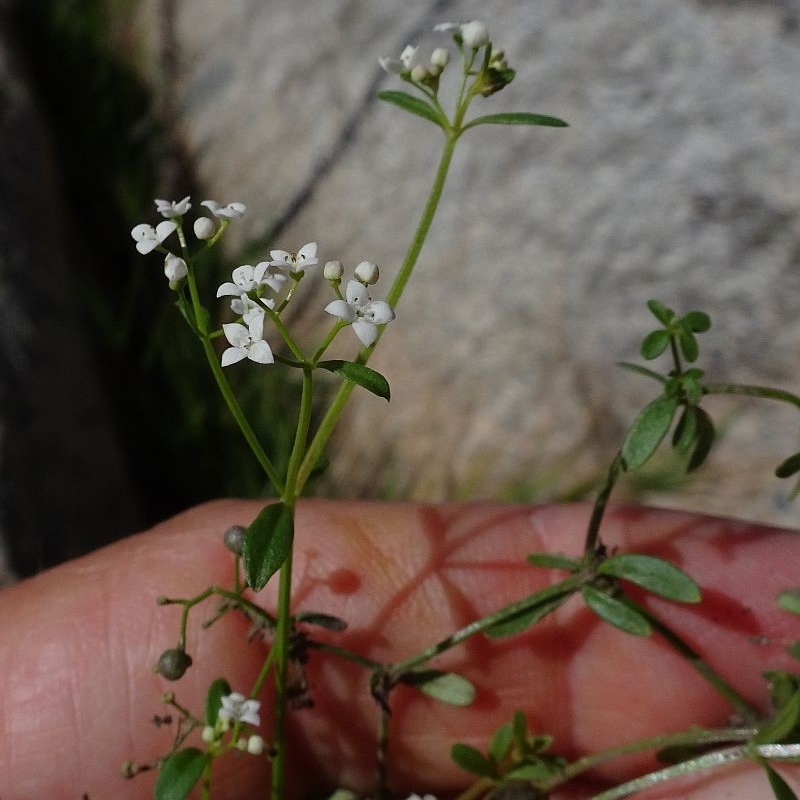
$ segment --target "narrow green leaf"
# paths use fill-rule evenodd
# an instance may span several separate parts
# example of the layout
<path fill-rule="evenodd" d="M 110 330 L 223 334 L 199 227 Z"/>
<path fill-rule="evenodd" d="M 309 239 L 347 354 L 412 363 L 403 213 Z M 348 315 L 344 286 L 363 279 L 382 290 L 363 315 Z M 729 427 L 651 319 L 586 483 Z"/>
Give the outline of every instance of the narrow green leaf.
<path fill-rule="evenodd" d="M 579 570 L 581 566 L 581 562 L 577 559 L 571 558 L 559 553 L 535 553 L 527 556 L 527 561 L 532 565 L 545 568 L 560 569 L 573 573 Z"/>
<path fill-rule="evenodd" d="M 293 513 L 290 507 L 281 502 L 276 502 L 265 507 L 247 530 L 243 552 L 243 562 L 248 584 L 255 591 L 261 590 L 278 570 L 286 559 L 291 549 L 293 541 Z"/>
<path fill-rule="evenodd" d="M 339 617 L 319 612 L 308 612 L 300 612 L 294 616 L 294 620 L 299 623 L 305 623 L 318 626 L 328 630 L 339 632 L 346 630 L 347 626 L 347 622 Z"/>
<path fill-rule="evenodd" d="M 317 366 L 332 372 L 340 374 L 376 395 L 388 401 L 390 397 L 390 388 L 387 380 L 381 374 L 367 366 L 359 363 L 341 360 L 329 360 L 317 363 Z"/>
<path fill-rule="evenodd" d="M 461 768 L 473 774 L 483 777 L 494 777 L 494 770 L 493 766 L 487 758 L 478 750 L 472 746 L 461 743 L 455 743 L 451 749 L 451 758 Z"/>
<path fill-rule="evenodd" d="M 523 610 L 488 628 L 484 632 L 489 638 L 502 638 L 520 633 L 528 628 L 562 605 L 572 594 L 571 590 L 565 593 L 539 603 L 528 609 Z"/>
<path fill-rule="evenodd" d="M 677 337 L 680 348 L 686 360 L 691 363 L 697 360 L 699 353 L 699 346 L 696 339 L 692 333 L 685 330 L 681 330 Z"/>
<path fill-rule="evenodd" d="M 466 130 L 475 126 L 485 124 L 520 125 L 536 126 L 559 127 L 569 127 L 568 123 L 558 118 L 550 116 L 524 112 L 507 112 L 482 116 L 473 119 L 463 126 L 462 130 Z"/>
<path fill-rule="evenodd" d="M 433 669 L 419 669 L 403 674 L 400 679 L 402 683 L 412 686 L 427 695 L 447 704 L 461 707 L 470 705 L 475 699 L 475 689 L 472 683 L 462 676 Z"/>
<path fill-rule="evenodd" d="M 776 599 L 777 605 L 781 608 L 794 614 L 800 615 L 800 588 L 793 588 L 795 589 L 786 590 L 780 593 Z"/>
<path fill-rule="evenodd" d="M 695 333 L 702 333 L 708 331 L 711 326 L 711 319 L 707 313 L 699 311 L 690 311 L 680 319 L 681 325 L 689 331 Z"/>
<path fill-rule="evenodd" d="M 671 424 L 679 403 L 679 397 L 662 395 L 651 402 L 642 410 L 630 429 L 622 446 L 622 456 L 625 470 L 631 471 L 641 467 L 653 454 L 665 436 Z"/>
<path fill-rule="evenodd" d="M 647 360 L 652 360 L 663 354 L 668 347 L 670 342 L 670 335 L 668 331 L 663 329 L 659 329 L 651 332 L 644 338 L 640 346 L 640 354 Z"/>
<path fill-rule="evenodd" d="M 495 764 L 499 764 L 505 758 L 512 746 L 514 741 L 514 737 L 513 728 L 511 723 L 505 723 L 498 728 L 490 741 L 488 748 L 488 753 L 490 758 Z"/>
<path fill-rule="evenodd" d="M 796 453 L 783 461 L 775 470 L 775 475 L 780 478 L 784 478 L 789 477 L 800 472 L 800 453 Z"/>
<path fill-rule="evenodd" d="M 695 603 L 701 601 L 701 593 L 699 587 L 691 577 L 674 565 L 657 557 L 640 554 L 619 554 L 608 558 L 601 563 L 597 570 L 598 574 L 608 575 L 624 579 L 636 584 L 661 597 L 680 602 Z"/>
<path fill-rule="evenodd" d="M 696 469 L 704 462 L 710 451 L 715 439 L 716 434 L 713 422 L 711 418 L 703 408 L 696 407 L 697 428 L 694 448 L 690 456 L 687 466 L 687 471 L 690 472 Z"/>
<path fill-rule="evenodd" d="M 797 796 L 778 772 L 767 763 L 762 763 L 767 774 L 768 780 L 776 800 L 798 800 Z"/>
<path fill-rule="evenodd" d="M 663 325 L 668 326 L 676 317 L 676 313 L 655 299 L 647 300 L 647 307 L 651 312 Z"/>
<path fill-rule="evenodd" d="M 697 408 L 694 406 L 686 406 L 681 414 L 677 423 L 673 434 L 672 443 L 673 448 L 682 453 L 686 453 L 695 442 L 697 426 Z"/>
<path fill-rule="evenodd" d="M 605 621 L 626 632 L 634 635 L 645 636 L 651 634 L 651 627 L 647 619 L 624 603 L 597 589 L 591 585 L 587 585 L 581 590 L 583 597 L 589 608 Z"/>
<path fill-rule="evenodd" d="M 444 128 L 443 120 L 439 112 L 432 106 L 423 100 L 405 92 L 388 90 L 379 92 L 377 97 L 382 100 L 395 105 L 407 111 L 430 121 L 440 127 Z"/>
<path fill-rule="evenodd" d="M 758 744 L 778 743 L 795 733 L 800 726 L 800 690 L 796 690 L 789 700 L 782 707 L 778 709 L 774 717 L 762 726 L 758 733 L 754 736 L 752 741 Z"/>
<path fill-rule="evenodd" d="M 214 726 L 217 720 L 218 713 L 222 705 L 221 701 L 222 697 L 231 693 L 231 688 L 227 681 L 223 678 L 218 678 L 210 685 L 206 696 L 205 709 L 205 723 L 210 726 Z"/>
<path fill-rule="evenodd" d="M 629 362 L 616 362 L 616 366 L 653 379 L 663 384 L 666 383 L 667 379 L 659 373 L 637 364 Z"/>
<path fill-rule="evenodd" d="M 787 648 L 787 652 L 791 655 L 796 659 L 800 660 L 800 641 L 796 641 L 791 645 Z"/>
<path fill-rule="evenodd" d="M 200 778 L 208 758 L 207 754 L 196 748 L 190 747 L 176 752 L 169 756 L 164 762 L 160 769 L 154 789 L 154 800 L 185 800 Z"/>
<path fill-rule="evenodd" d="M 547 779 L 561 771 L 560 767 L 556 764 L 549 764 L 546 759 L 537 759 L 536 761 L 518 766 L 505 773 L 503 777 L 508 780 L 531 781 L 542 781 Z"/>

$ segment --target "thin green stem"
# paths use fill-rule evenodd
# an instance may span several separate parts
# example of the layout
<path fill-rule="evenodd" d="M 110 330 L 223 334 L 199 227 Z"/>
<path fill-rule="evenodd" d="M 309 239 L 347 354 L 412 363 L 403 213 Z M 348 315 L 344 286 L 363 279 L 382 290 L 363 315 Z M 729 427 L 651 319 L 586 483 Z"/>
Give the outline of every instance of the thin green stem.
<path fill-rule="evenodd" d="M 775 400 L 793 405 L 800 409 L 800 397 L 790 392 L 773 388 L 756 385 L 719 383 L 713 383 L 711 384 L 704 384 L 703 388 L 707 394 L 731 394 Z"/>
<path fill-rule="evenodd" d="M 429 196 L 423 211 L 411 244 L 398 273 L 386 297 L 386 302 L 395 309 L 413 272 L 435 216 L 452 159 L 458 135 L 457 130 L 446 134 L 445 143 Z M 356 383 L 345 379 L 334 397 L 311 442 L 298 472 L 297 483 L 298 493 L 302 490 L 319 461 L 348 402 Z M 377 342 L 361 350 L 357 359 L 358 363 L 365 364 L 369 359 L 376 346 Z M 384 330 L 379 329 L 378 342 Z"/>
<path fill-rule="evenodd" d="M 595 500 L 587 530 L 584 547 L 584 554 L 586 558 L 592 558 L 600 542 L 599 533 L 601 525 L 609 500 L 623 467 L 622 454 L 618 453 L 609 468 L 605 482 Z"/>

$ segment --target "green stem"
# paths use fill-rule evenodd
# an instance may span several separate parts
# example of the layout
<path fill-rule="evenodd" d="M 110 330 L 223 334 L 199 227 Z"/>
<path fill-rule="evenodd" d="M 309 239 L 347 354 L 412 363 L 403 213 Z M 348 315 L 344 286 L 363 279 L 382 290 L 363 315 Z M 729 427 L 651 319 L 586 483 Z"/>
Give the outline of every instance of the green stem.
<path fill-rule="evenodd" d="M 595 499 L 585 539 L 584 550 L 585 557 L 592 558 L 599 544 L 599 530 L 612 492 L 623 469 L 622 454 L 618 453 L 609 467 L 605 483 Z"/>
<path fill-rule="evenodd" d="M 704 384 L 703 388 L 707 394 L 733 394 L 774 400 L 790 404 L 800 408 L 800 397 L 787 391 L 756 385 L 715 383 L 713 384 Z"/>
<path fill-rule="evenodd" d="M 755 733 L 757 728 L 731 728 L 707 730 L 693 728 L 687 731 L 669 734 L 664 734 L 627 743 L 579 758 L 565 767 L 561 772 L 539 787 L 543 792 L 548 792 L 580 775 L 601 765 L 630 755 L 646 751 L 663 749 L 669 747 L 690 747 L 700 745 L 709 745 L 748 741 Z"/>
<path fill-rule="evenodd" d="M 411 244 L 398 273 L 386 297 L 386 302 L 395 309 L 413 272 L 435 216 L 452 159 L 459 132 L 457 128 L 446 133 L 445 143 L 430 193 L 419 222 Z M 325 448 L 330 439 L 356 384 L 348 380 L 344 380 L 322 420 L 310 444 L 297 476 L 297 491 L 301 492 L 320 459 Z M 361 350 L 357 359 L 359 363 L 364 364 L 368 361 L 377 343 Z M 383 332 L 382 327 L 379 331 L 378 342 Z"/>
<path fill-rule="evenodd" d="M 619 599 L 646 619 L 657 632 L 704 677 L 711 686 L 730 703 L 744 721 L 756 721 L 759 717 L 759 712 L 710 666 L 695 650 L 667 625 L 646 608 L 626 595 L 622 595 Z"/>

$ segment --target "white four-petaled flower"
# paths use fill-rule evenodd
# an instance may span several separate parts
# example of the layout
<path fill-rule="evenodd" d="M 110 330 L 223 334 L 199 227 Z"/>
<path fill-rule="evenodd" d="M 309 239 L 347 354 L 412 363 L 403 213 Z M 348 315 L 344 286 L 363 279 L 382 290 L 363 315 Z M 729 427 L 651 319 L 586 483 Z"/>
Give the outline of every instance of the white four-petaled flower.
<path fill-rule="evenodd" d="M 250 265 L 243 265 L 233 270 L 232 277 L 232 282 L 223 283 L 217 290 L 217 297 L 230 296 L 241 296 L 261 286 L 266 286 L 276 292 L 280 290 L 283 284 L 287 280 L 286 276 L 272 269 L 271 263 L 265 261 L 258 264 L 254 267 Z"/>
<path fill-rule="evenodd" d="M 201 201 L 201 205 L 207 208 L 212 214 L 218 218 L 227 219 L 241 218 L 244 214 L 246 210 L 246 205 L 240 202 L 232 202 L 224 205 L 212 200 Z"/>
<path fill-rule="evenodd" d="M 164 220 L 155 227 L 145 223 L 137 225 L 132 229 L 131 234 L 136 243 L 136 248 L 139 253 L 144 254 L 148 254 L 158 247 L 177 227 L 176 223 L 171 220 Z"/>
<path fill-rule="evenodd" d="M 256 313 L 254 309 L 252 315 L 248 315 L 247 326 L 240 323 L 226 323 L 222 325 L 223 331 L 226 338 L 231 346 L 222 352 L 221 366 L 225 367 L 247 358 L 255 362 L 263 364 L 269 364 L 274 362 L 273 354 L 269 345 L 263 338 L 264 315 Z"/>
<path fill-rule="evenodd" d="M 440 23 L 434 26 L 434 31 L 443 32 L 458 30 L 464 45 L 472 49 L 477 49 L 486 45 L 489 41 L 489 35 L 486 26 L 483 22 L 476 20 L 464 23 L 450 22 L 444 23 Z"/>
<path fill-rule="evenodd" d="M 309 242 L 301 247 L 296 253 L 278 249 L 269 251 L 272 259 L 270 265 L 283 269 L 287 269 L 293 272 L 297 272 L 303 270 L 304 268 L 318 264 L 317 251 L 317 242 Z"/>
<path fill-rule="evenodd" d="M 363 283 L 355 280 L 349 280 L 346 292 L 346 299 L 333 301 L 326 306 L 325 311 L 347 323 L 352 325 L 353 331 L 364 346 L 370 346 L 376 341 L 378 333 L 377 326 L 391 322 L 395 317 L 393 309 L 385 301 L 375 301 L 370 298 L 367 288 Z"/>
<path fill-rule="evenodd" d="M 238 721 L 247 723 L 257 726 L 260 724 L 260 716 L 259 716 L 260 702 L 253 699 L 246 699 L 240 692 L 234 692 L 221 698 L 221 707 L 217 714 L 220 719 L 228 722 L 233 721 Z"/>
<path fill-rule="evenodd" d="M 191 208 L 190 197 L 186 196 L 181 201 L 169 201 L 162 199 L 155 199 L 156 210 L 164 217 L 168 219 L 185 215 Z"/>

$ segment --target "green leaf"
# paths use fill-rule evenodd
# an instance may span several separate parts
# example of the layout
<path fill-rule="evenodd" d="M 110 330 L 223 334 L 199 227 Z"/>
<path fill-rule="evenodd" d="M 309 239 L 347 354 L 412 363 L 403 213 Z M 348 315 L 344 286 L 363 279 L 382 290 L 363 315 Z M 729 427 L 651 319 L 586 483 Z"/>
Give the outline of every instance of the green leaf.
<path fill-rule="evenodd" d="M 767 774 L 768 780 L 776 800 L 798 800 L 797 796 L 782 777 L 769 764 L 764 762 L 763 766 Z"/>
<path fill-rule="evenodd" d="M 217 721 L 218 713 L 222 706 L 221 698 L 231 693 L 231 688 L 227 681 L 223 678 L 218 678 L 210 685 L 206 696 L 205 709 L 205 724 L 213 727 Z"/>
<path fill-rule="evenodd" d="M 652 360 L 658 357 L 668 348 L 670 341 L 670 335 L 668 331 L 663 329 L 650 332 L 643 340 L 640 347 L 640 354 L 647 360 Z"/>
<path fill-rule="evenodd" d="M 562 605 L 573 594 L 571 590 L 536 604 L 530 608 L 521 611 L 491 626 L 484 631 L 485 635 L 491 638 L 501 638 L 517 634 L 525 630 Z"/>
<path fill-rule="evenodd" d="M 527 561 L 532 565 L 545 568 L 560 569 L 573 573 L 579 570 L 581 566 L 580 560 L 568 557 L 566 555 L 558 553 L 535 553 L 527 556 Z"/>
<path fill-rule="evenodd" d="M 389 90 L 379 92 L 377 97 L 382 100 L 395 105 L 407 111 L 430 121 L 444 129 L 445 126 L 440 113 L 432 106 L 423 100 L 417 97 L 401 91 L 390 91 Z"/>
<path fill-rule="evenodd" d="M 778 709 L 774 717 L 762 726 L 752 741 L 757 744 L 778 743 L 786 739 L 796 732 L 800 724 L 800 690 L 795 690 L 788 702 Z"/>
<path fill-rule="evenodd" d="M 475 689 L 472 683 L 462 676 L 433 669 L 419 669 L 401 675 L 400 681 L 446 704 L 463 707 L 471 704 L 475 697 Z"/>
<path fill-rule="evenodd" d="M 791 655 L 796 659 L 800 660 L 800 641 L 796 641 L 791 645 L 787 648 L 787 652 Z"/>
<path fill-rule="evenodd" d="M 689 459 L 687 466 L 687 471 L 690 472 L 696 469 L 704 462 L 710 451 L 715 439 L 716 434 L 712 419 L 702 408 L 696 407 L 697 429 L 694 448 Z"/>
<path fill-rule="evenodd" d="M 472 119 L 470 122 L 463 126 L 462 130 L 484 124 L 520 125 L 558 127 L 569 127 L 568 123 L 558 118 L 550 116 L 523 112 L 507 112 L 483 116 Z"/>
<path fill-rule="evenodd" d="M 346 630 L 347 626 L 347 622 L 339 617 L 318 612 L 305 611 L 297 613 L 294 617 L 295 622 L 315 625 L 328 630 L 339 632 Z"/>
<path fill-rule="evenodd" d="M 680 602 L 695 603 L 701 601 L 701 593 L 699 587 L 691 577 L 674 565 L 657 557 L 640 554 L 619 554 L 608 558 L 601 563 L 597 570 L 598 574 L 608 575 L 624 579 L 636 584 L 661 597 Z"/>
<path fill-rule="evenodd" d="M 662 395 L 651 402 L 642 410 L 630 429 L 623 444 L 621 452 L 625 470 L 631 471 L 641 467 L 653 454 L 665 436 L 671 424 L 679 403 L 679 397 Z"/>
<path fill-rule="evenodd" d="M 197 748 L 191 747 L 176 752 L 169 756 L 162 765 L 154 788 L 154 800 L 185 800 L 201 776 L 209 756 Z"/>
<path fill-rule="evenodd" d="M 367 366 L 359 363 L 341 360 L 330 360 L 317 363 L 317 366 L 332 372 L 339 374 L 387 401 L 390 399 L 390 388 L 388 382 L 381 374 Z"/>
<path fill-rule="evenodd" d="M 511 723 L 505 723 L 499 727 L 492 737 L 488 747 L 488 753 L 490 758 L 495 764 L 499 764 L 506 756 L 509 752 L 514 742 L 514 735 L 513 728 Z"/>
<path fill-rule="evenodd" d="M 665 326 L 669 326 L 672 321 L 676 318 L 676 313 L 655 299 L 647 300 L 647 306 L 653 315 Z"/>
<path fill-rule="evenodd" d="M 537 759 L 536 761 L 518 766 L 505 773 L 503 777 L 508 780 L 533 781 L 542 781 L 548 779 L 562 770 L 556 762 L 551 764 L 545 759 Z"/>
<path fill-rule="evenodd" d="M 261 590 L 279 569 L 286 559 L 292 547 L 294 522 L 292 509 L 280 501 L 265 507 L 247 529 L 243 551 L 243 564 L 249 586 L 255 591 Z"/>
<path fill-rule="evenodd" d="M 581 590 L 583 597 L 589 608 L 605 621 L 626 632 L 634 635 L 645 636 L 651 634 L 651 627 L 647 619 L 624 603 L 597 589 L 591 585 L 587 585 Z"/>
<path fill-rule="evenodd" d="M 681 330 L 677 337 L 680 348 L 686 360 L 690 363 L 696 361 L 699 355 L 699 347 L 696 339 L 692 333 L 685 330 Z"/>
<path fill-rule="evenodd" d="M 800 472 L 800 453 L 797 453 L 784 460 L 775 470 L 775 475 L 779 478 L 786 478 Z"/>
<path fill-rule="evenodd" d="M 462 743 L 455 743 L 451 749 L 451 758 L 461 768 L 473 774 L 484 777 L 494 777 L 495 771 L 491 762 L 480 751 L 473 747 Z"/>
<path fill-rule="evenodd" d="M 686 406 L 678 421 L 673 434 L 672 445 L 678 452 L 684 453 L 688 451 L 695 441 L 697 426 L 697 408 L 694 406 Z"/>
<path fill-rule="evenodd" d="M 690 311 L 680 319 L 681 325 L 687 330 L 694 333 L 702 333 L 708 331 L 711 326 L 711 319 L 707 313 L 699 311 Z"/>
<path fill-rule="evenodd" d="M 660 374 L 641 365 L 629 362 L 616 362 L 616 366 L 623 368 L 636 373 L 653 379 L 663 384 L 666 383 L 666 378 Z"/>

